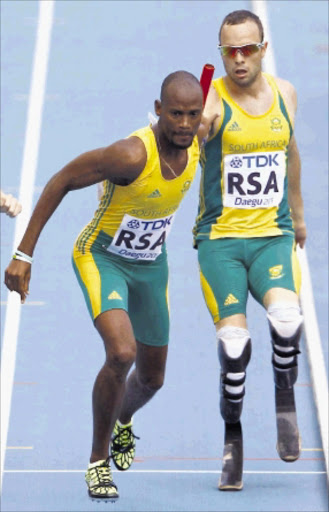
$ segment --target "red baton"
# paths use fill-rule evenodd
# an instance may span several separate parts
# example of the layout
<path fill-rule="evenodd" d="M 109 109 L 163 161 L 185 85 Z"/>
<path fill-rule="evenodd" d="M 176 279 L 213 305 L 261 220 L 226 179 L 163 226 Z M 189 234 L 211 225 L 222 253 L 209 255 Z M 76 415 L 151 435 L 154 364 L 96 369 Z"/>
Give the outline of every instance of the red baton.
<path fill-rule="evenodd" d="M 209 90 L 215 69 L 213 65 L 208 63 L 204 65 L 201 76 L 200 81 L 201 86 L 203 91 L 203 105 L 205 104 L 206 100 Z"/>

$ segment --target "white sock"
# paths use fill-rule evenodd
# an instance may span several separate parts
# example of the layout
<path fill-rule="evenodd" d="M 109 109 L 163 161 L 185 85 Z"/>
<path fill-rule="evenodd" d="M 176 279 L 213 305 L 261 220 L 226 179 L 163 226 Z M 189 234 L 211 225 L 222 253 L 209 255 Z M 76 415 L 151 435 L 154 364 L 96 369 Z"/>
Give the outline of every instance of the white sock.
<path fill-rule="evenodd" d="M 120 427 L 123 428 L 132 426 L 133 422 L 133 419 L 131 419 L 131 421 L 126 424 L 122 424 L 118 418 L 117 422 Z"/>
<path fill-rule="evenodd" d="M 93 463 L 89 463 L 88 468 L 88 469 L 92 469 L 93 468 L 100 465 L 106 461 L 106 459 L 102 459 L 104 460 L 99 460 Z"/>

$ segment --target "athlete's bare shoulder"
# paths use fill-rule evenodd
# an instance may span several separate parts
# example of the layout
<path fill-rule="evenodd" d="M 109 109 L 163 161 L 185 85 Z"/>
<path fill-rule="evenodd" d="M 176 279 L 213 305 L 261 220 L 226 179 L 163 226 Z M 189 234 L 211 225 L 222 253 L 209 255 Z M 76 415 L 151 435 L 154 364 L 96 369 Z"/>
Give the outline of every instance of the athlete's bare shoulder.
<path fill-rule="evenodd" d="M 297 93 L 295 88 L 291 82 L 281 78 L 275 77 L 275 80 L 280 91 L 287 106 L 290 116 L 294 119 L 297 108 Z"/>
<path fill-rule="evenodd" d="M 129 136 L 128 138 L 119 140 L 108 147 L 101 149 L 99 167 L 104 170 L 105 176 L 108 172 L 107 178 L 111 180 L 114 178 L 125 178 L 127 182 L 131 182 L 139 176 L 145 166 L 147 158 L 146 148 L 142 140 L 136 136 Z"/>
<path fill-rule="evenodd" d="M 277 77 L 275 77 L 275 80 L 279 88 L 282 93 L 287 95 L 293 98 L 297 95 L 296 90 L 292 83 L 287 80 Z"/>

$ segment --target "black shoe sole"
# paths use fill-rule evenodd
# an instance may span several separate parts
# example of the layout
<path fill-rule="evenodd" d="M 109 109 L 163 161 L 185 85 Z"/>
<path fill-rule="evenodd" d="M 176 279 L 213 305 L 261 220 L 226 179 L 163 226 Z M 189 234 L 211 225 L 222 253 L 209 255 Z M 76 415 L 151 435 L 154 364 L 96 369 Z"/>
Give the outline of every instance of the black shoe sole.
<path fill-rule="evenodd" d="M 88 495 L 90 500 L 94 502 L 105 502 L 103 503 L 111 502 L 113 503 L 117 501 L 119 497 L 119 495 L 118 495 L 115 497 L 100 497 L 98 496 L 96 497 L 89 494 Z"/>

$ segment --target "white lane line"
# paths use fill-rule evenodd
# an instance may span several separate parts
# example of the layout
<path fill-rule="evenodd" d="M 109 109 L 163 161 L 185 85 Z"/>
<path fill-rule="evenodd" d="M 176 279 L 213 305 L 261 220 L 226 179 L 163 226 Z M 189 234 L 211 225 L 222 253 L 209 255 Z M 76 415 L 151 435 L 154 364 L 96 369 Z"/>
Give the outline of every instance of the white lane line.
<path fill-rule="evenodd" d="M 20 186 L 19 200 L 23 207 L 21 214 L 16 218 L 13 251 L 15 251 L 23 235 L 31 215 L 34 186 L 39 149 L 42 115 L 43 110 L 52 25 L 55 0 L 40 0 L 38 22 L 28 108 Z M 2 486 L 2 482 L 8 431 L 15 366 L 18 335 L 21 309 L 20 298 L 18 293 L 8 293 L 2 350 L 1 373 L 1 471 L 0 490 Z"/>
<path fill-rule="evenodd" d="M 6 450 L 32 450 L 35 448 L 32 446 L 7 446 Z"/>
<path fill-rule="evenodd" d="M 154 473 L 163 474 L 167 473 L 170 474 L 220 474 L 220 471 L 216 470 L 155 470 L 152 469 L 148 470 L 130 470 L 125 474 L 141 474 L 145 473 L 154 474 Z M 326 471 L 250 471 L 246 470 L 243 474 L 276 474 L 280 475 L 284 474 L 291 475 L 297 475 L 322 474 L 326 474 Z M 86 469 L 82 470 L 5 470 L 5 473 L 20 473 L 57 474 L 80 473 L 85 473 Z M 122 473 L 122 471 L 117 470 L 113 469 L 112 472 L 115 473 Z"/>
<path fill-rule="evenodd" d="M 266 2 L 265 0 L 251 0 L 252 10 L 261 20 L 264 30 L 264 41 L 268 41 L 268 46 L 265 57 L 263 62 L 263 66 L 265 71 L 276 76 L 276 66 L 273 47 L 270 28 L 269 27 Z"/>
<path fill-rule="evenodd" d="M 46 304 L 44 301 L 29 301 L 31 302 L 27 302 L 22 305 L 21 306 L 21 307 L 30 306 L 42 306 Z M 7 301 L 1 301 L 0 304 L 2 306 L 8 305 L 10 303 Z"/>
<path fill-rule="evenodd" d="M 304 329 L 313 388 L 324 454 L 327 474 L 329 481 L 329 429 L 328 424 L 329 412 L 328 405 L 329 401 L 328 382 L 323 352 L 315 307 L 311 279 L 306 250 L 298 247 L 297 251 L 302 273 L 302 285 L 300 295 L 300 300 L 304 318 Z M 255 14 L 259 16 L 264 26 L 265 40 L 269 41 L 268 47 L 264 61 L 264 70 L 269 73 L 276 76 L 276 68 L 273 48 L 271 41 L 271 36 L 268 22 L 267 9 L 265 0 L 252 0 L 252 9 Z"/>
<path fill-rule="evenodd" d="M 328 458 L 329 444 L 328 440 L 329 436 L 329 427 L 328 422 L 329 414 L 328 401 L 329 403 L 328 384 L 325 363 L 318 324 L 315 307 L 311 280 L 306 251 L 305 249 L 298 249 L 298 255 L 302 271 L 302 284 L 300 297 L 302 310 L 304 315 L 304 327 L 308 356 L 313 385 L 313 392 L 315 400 L 325 460 L 328 479 L 329 481 L 329 463 Z"/>

